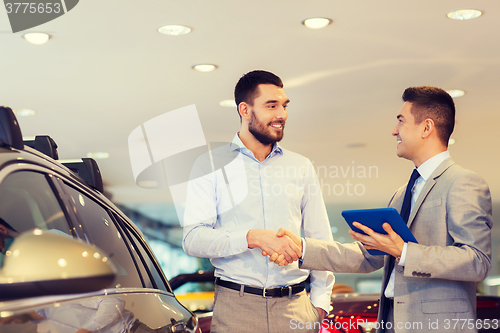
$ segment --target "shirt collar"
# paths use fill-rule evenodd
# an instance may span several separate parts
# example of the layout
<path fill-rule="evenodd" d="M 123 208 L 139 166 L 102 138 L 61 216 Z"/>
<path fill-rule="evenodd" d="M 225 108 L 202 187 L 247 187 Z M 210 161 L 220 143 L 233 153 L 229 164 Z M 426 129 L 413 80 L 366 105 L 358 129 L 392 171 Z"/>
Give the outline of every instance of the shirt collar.
<path fill-rule="evenodd" d="M 422 178 L 426 181 L 427 181 L 430 176 L 443 161 L 450 157 L 450 155 L 449 151 L 444 151 L 430 158 L 418 167 L 417 170 Z"/>
<path fill-rule="evenodd" d="M 251 152 L 243 143 L 240 138 L 238 134 L 239 133 L 236 133 L 231 143 L 230 142 L 230 147 L 232 151 L 236 150 L 240 150 L 242 152 Z M 271 152 L 269 156 L 273 156 L 279 153 L 283 155 L 283 150 L 279 144 L 280 143 L 275 143 Z"/>

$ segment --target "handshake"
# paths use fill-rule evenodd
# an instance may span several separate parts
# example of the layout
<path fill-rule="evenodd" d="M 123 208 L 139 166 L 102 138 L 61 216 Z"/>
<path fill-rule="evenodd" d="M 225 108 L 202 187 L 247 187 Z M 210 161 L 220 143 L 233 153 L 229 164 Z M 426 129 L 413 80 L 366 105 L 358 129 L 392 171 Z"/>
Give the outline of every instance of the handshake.
<path fill-rule="evenodd" d="M 259 247 L 262 251 L 262 256 L 270 256 L 270 261 L 272 261 L 280 266 L 285 266 L 302 257 L 302 249 L 303 251 L 302 239 L 289 230 L 282 228 L 277 232 L 271 230 L 257 229 L 250 230 L 247 234 L 248 247 L 251 248 Z M 350 230 L 348 231 L 354 240 L 361 242 L 366 250 L 374 249 L 381 251 L 396 257 L 401 257 L 405 241 L 392 229 L 389 223 L 384 223 L 382 226 L 387 234 L 381 234 L 374 231 L 368 227 L 355 221 L 353 225 L 364 232 L 363 234 Z"/>
<path fill-rule="evenodd" d="M 247 235 L 248 247 L 253 248 L 257 247 L 261 249 L 263 256 L 270 256 L 270 261 L 272 261 L 280 266 L 285 266 L 297 260 L 302 257 L 302 239 L 290 231 L 281 227 L 277 233 L 271 230 L 255 229 L 250 230 Z"/>

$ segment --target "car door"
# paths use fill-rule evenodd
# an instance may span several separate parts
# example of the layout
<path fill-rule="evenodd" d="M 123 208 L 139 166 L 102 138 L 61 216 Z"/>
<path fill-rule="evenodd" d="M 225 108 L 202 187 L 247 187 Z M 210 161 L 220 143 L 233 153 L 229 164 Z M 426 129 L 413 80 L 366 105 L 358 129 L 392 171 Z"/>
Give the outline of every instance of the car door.
<path fill-rule="evenodd" d="M 196 318 L 191 316 L 187 310 L 178 307 L 173 298 L 166 295 L 130 290 L 117 290 L 104 293 L 99 292 L 82 295 L 51 296 L 34 299 L 27 299 L 22 302 L 7 302 L 0 304 L 0 333 L 7 333 L 37 332 L 42 333 L 87 333 L 91 332 L 128 333 L 143 333 L 154 332 L 161 333 L 184 332 L 195 332 L 197 325 Z M 168 311 L 168 316 L 164 315 Z"/>
<path fill-rule="evenodd" d="M 145 241 L 127 221 L 109 207 L 75 185 L 64 181 L 61 185 L 85 233 L 86 238 L 105 252 L 118 269 L 118 275 L 110 291 L 119 294 L 129 307 L 125 309 L 131 312 L 147 327 L 161 330 L 164 327 L 177 326 L 178 332 L 189 331 L 190 327 L 195 319 L 192 314 L 179 303 L 171 291 L 162 274 L 156 261 L 149 250 L 145 245 Z"/>
<path fill-rule="evenodd" d="M 38 228 L 42 230 L 56 230 L 71 237 L 77 236 L 102 248 L 118 268 L 118 276 L 113 284 L 113 288 L 91 293 L 12 299 L 4 299 L 0 294 L 0 333 L 19 332 L 86 332 L 90 331 L 109 332 L 194 332 L 197 325 L 194 316 L 179 304 L 171 292 L 158 289 L 157 282 L 145 281 L 140 272 L 138 260 L 131 255 L 130 246 L 122 232 L 101 202 L 81 185 L 71 183 L 71 179 L 40 166 L 30 165 L 13 165 L 0 170 L 0 222 L 10 232 L 0 235 L 2 255 L 8 252 L 8 247 L 14 240 L 16 235 Z M 146 289 L 146 285 L 154 288 Z"/>

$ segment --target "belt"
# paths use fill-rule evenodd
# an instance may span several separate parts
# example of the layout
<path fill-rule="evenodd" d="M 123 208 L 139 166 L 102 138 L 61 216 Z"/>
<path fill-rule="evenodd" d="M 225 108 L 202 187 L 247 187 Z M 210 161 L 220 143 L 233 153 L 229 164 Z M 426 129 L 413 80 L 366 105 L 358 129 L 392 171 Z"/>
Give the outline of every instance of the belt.
<path fill-rule="evenodd" d="M 224 280 L 217 277 L 216 280 L 216 284 L 220 286 L 234 290 L 241 291 L 243 286 L 243 292 L 258 295 L 265 297 L 279 297 L 290 296 L 298 293 L 304 290 L 305 286 L 304 282 L 294 285 L 285 287 L 271 288 L 268 289 L 264 288 L 260 288 L 252 287 Z"/>

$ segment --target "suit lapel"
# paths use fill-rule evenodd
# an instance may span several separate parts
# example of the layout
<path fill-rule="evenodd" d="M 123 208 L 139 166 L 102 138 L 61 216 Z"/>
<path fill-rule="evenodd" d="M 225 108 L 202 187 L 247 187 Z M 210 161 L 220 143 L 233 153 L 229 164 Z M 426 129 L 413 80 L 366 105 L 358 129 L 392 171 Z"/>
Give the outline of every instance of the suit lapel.
<path fill-rule="evenodd" d="M 432 177 L 430 177 L 424 186 L 417 199 L 411 212 L 407 223 L 408 227 L 410 227 L 416 214 L 425 198 L 433 187 L 435 186 L 436 180 Z"/>
<path fill-rule="evenodd" d="M 454 161 L 449 157 L 441 163 L 431 175 L 425 184 L 416 201 L 409 217 L 407 225 L 410 227 L 413 221 L 413 220 L 425 199 L 429 193 L 436 183 L 438 178 L 452 165 L 454 164 Z"/>

